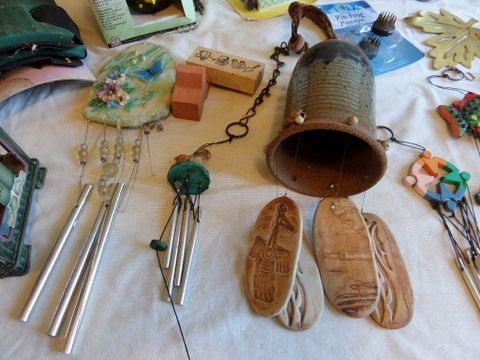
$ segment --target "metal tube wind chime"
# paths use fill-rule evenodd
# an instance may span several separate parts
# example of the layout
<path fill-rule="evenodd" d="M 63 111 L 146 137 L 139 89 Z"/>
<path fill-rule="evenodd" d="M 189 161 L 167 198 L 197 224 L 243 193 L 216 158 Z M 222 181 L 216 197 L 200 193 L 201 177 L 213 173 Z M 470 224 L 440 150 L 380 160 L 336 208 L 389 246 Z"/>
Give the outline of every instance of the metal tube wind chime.
<path fill-rule="evenodd" d="M 167 279 L 164 275 L 164 280 L 167 292 L 166 299 L 180 305 L 184 304 L 188 280 L 192 263 L 193 255 L 197 240 L 200 224 L 200 196 L 208 187 L 210 183 L 209 173 L 203 165 L 197 161 L 199 154 L 185 158 L 177 157 L 177 161 L 169 170 L 167 178 L 174 191 L 174 198 L 171 215 L 160 238 L 151 242 L 150 246 L 157 251 L 166 250 L 163 267 L 169 270 Z M 162 242 L 162 236 L 170 224 L 170 228 L 167 243 Z"/>
<path fill-rule="evenodd" d="M 65 322 L 68 310 L 72 309 L 71 318 L 67 327 L 64 352 L 68 354 L 72 352 L 75 341 L 89 298 L 95 277 L 98 270 L 104 247 L 110 232 L 121 201 L 124 197 L 125 185 L 119 182 L 115 185 L 112 195 L 102 202 L 89 234 L 86 239 L 75 265 L 71 272 L 68 280 L 49 326 L 48 334 L 53 337 L 59 336 L 62 326 Z M 39 298 L 57 262 L 67 240 L 71 235 L 79 220 L 80 215 L 93 191 L 93 184 L 85 184 L 82 191 L 71 212 L 29 296 L 20 316 L 22 322 L 28 321 Z"/>

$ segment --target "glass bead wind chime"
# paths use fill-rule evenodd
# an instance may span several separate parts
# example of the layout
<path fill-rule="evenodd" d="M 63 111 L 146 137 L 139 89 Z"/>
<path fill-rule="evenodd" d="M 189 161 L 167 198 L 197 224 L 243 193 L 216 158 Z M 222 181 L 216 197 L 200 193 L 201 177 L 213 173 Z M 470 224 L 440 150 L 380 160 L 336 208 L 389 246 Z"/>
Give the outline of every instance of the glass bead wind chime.
<path fill-rule="evenodd" d="M 161 130 L 160 120 L 169 114 L 170 98 L 175 78 L 175 66 L 170 54 L 165 48 L 154 44 L 144 43 L 129 47 L 108 61 L 102 69 L 90 93 L 90 99 L 82 114 L 88 119 L 84 140 L 78 150 L 79 163 L 82 169 L 80 178 L 82 181 L 88 161 L 88 133 L 93 121 L 104 126 L 95 142 L 98 146 L 98 151 L 101 168 L 101 174 L 97 182 L 98 193 L 104 198 L 89 237 L 92 241 L 85 245 L 86 250 L 82 254 L 85 259 L 89 251 L 93 253 L 91 262 L 100 261 L 97 248 L 103 249 L 102 236 L 106 240 L 112 224 L 115 210 L 119 208 L 126 194 L 130 193 L 138 173 L 142 154 L 143 140 L 145 135 L 150 159 L 149 135 L 154 128 Z M 74 312 L 72 324 L 67 331 L 66 352 L 71 352 L 87 300 L 84 300 Z M 129 152 L 125 135 L 126 129 L 137 131 Z M 131 155 L 131 169 L 127 182 L 122 181 L 128 155 Z M 112 146 L 108 133 L 109 126 L 114 129 L 114 142 Z M 91 286 L 93 279 L 88 283 L 88 278 L 85 286 Z M 153 171 L 150 160 L 150 171 Z M 112 191 L 114 182 L 116 185 Z"/>
<path fill-rule="evenodd" d="M 145 43 L 130 47 L 113 58 L 103 67 L 92 89 L 87 107 L 83 111 L 83 115 L 89 120 L 85 134 L 85 138 L 78 151 L 79 159 L 82 170 L 82 178 L 88 157 L 88 148 L 87 139 L 91 120 L 104 125 L 99 146 L 99 155 L 102 168 L 102 174 L 98 181 L 98 190 L 100 194 L 105 195 L 109 184 L 122 175 L 125 165 L 127 150 L 124 135 L 125 129 L 140 129 L 131 146 L 132 171 L 128 180 L 130 186 L 137 174 L 143 146 L 143 136 L 146 136 L 148 151 L 150 156 L 148 137 L 154 128 L 162 129 L 159 120 L 169 115 L 170 98 L 175 78 L 175 66 L 170 54 L 163 47 L 153 44 Z M 113 127 L 115 131 L 113 148 L 107 134 L 107 127 Z"/>
<path fill-rule="evenodd" d="M 78 159 L 81 167 L 80 183 L 82 184 L 87 165 L 94 162 L 89 161 L 89 135 L 93 122 L 101 124 L 102 128 L 94 143 L 98 150 L 101 173 L 97 182 L 97 189 L 102 198 L 101 205 L 56 308 L 49 330 L 49 335 L 54 337 L 59 335 L 68 313 L 71 317 L 66 330 L 64 352 L 68 354 L 72 352 L 106 242 L 113 226 L 114 220 L 127 191 L 131 192 L 132 186 L 139 170 L 144 136 L 148 147 L 149 135 L 154 128 L 160 126 L 159 121 L 168 115 L 171 92 L 175 79 L 175 66 L 171 57 L 167 50 L 155 44 L 143 43 L 128 48 L 109 60 L 101 70 L 90 93 L 90 99 L 82 113 L 88 121 L 83 141 L 77 150 Z M 72 233 L 91 194 L 94 186 L 89 183 L 85 183 L 80 195 L 71 212 L 23 309 L 20 320 L 27 322 L 37 301 L 66 242 Z M 127 158 L 129 154 L 125 133 L 127 128 L 132 128 L 138 132 L 130 146 L 132 163 L 129 177 L 126 185 L 122 180 Z M 114 128 L 113 145 L 109 135 L 108 127 Z"/>
<path fill-rule="evenodd" d="M 107 125 L 104 124 L 101 136 L 101 140 L 98 149 L 98 156 L 102 171 L 97 183 L 97 191 L 102 196 L 108 196 L 109 190 L 111 184 L 117 182 L 122 178 L 128 151 L 126 146 L 122 128 L 118 125 L 116 126 L 113 147 L 109 142 L 107 134 Z M 135 181 L 139 168 L 143 142 L 143 136 L 148 136 L 151 131 L 151 124 L 143 126 L 142 130 L 134 140 L 130 150 L 132 164 L 130 175 L 126 182 L 128 190 Z M 89 158 L 88 133 L 89 123 L 86 130 L 84 142 L 79 147 L 77 152 L 79 163 L 81 167 L 80 182 L 83 182 L 84 174 Z"/>

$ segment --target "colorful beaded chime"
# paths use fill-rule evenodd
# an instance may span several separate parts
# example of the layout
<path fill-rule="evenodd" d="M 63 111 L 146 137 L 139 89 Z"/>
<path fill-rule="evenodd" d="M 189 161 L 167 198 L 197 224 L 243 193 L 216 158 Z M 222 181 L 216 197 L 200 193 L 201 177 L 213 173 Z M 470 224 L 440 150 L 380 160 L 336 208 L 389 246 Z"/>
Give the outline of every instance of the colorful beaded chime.
<path fill-rule="evenodd" d="M 432 156 L 431 152 L 423 151 L 418 160 L 413 163 L 408 174 L 403 180 L 403 184 L 408 187 L 412 187 L 415 192 L 430 202 L 442 221 L 450 241 L 456 264 L 477 306 L 480 311 L 480 233 L 474 210 L 469 200 L 470 196 L 467 182 L 471 179 L 470 173 L 461 171 L 453 164 L 441 158 Z M 463 249 L 461 242 L 466 242 L 467 246 Z"/>

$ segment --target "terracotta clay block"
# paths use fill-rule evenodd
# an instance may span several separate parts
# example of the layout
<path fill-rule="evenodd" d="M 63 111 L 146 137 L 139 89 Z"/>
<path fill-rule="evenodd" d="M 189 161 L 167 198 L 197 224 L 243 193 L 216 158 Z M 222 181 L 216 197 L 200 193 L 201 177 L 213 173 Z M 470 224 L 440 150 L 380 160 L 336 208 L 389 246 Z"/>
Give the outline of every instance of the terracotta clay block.
<path fill-rule="evenodd" d="M 326 295 L 333 307 L 347 315 L 356 318 L 369 316 L 374 310 L 380 295 L 380 291 L 376 265 L 370 237 L 366 224 L 360 212 L 353 202 L 346 198 L 325 198 L 318 206 L 315 214 L 313 228 L 316 258 L 318 263 Z"/>
<path fill-rule="evenodd" d="M 250 94 L 254 94 L 263 77 L 264 69 L 265 64 L 234 55 L 210 49 L 198 47 L 188 59 L 187 63 L 206 67 L 207 71 L 207 79 L 209 83 Z"/>
<path fill-rule="evenodd" d="M 299 209 L 293 200 L 284 196 L 271 201 L 260 211 L 252 235 L 252 241 L 246 264 L 245 282 L 246 296 L 252 310 L 257 314 L 268 317 L 272 317 L 280 313 L 288 303 L 295 279 L 302 241 L 302 219 Z"/>
<path fill-rule="evenodd" d="M 208 86 L 206 73 L 206 69 L 202 67 L 193 65 L 179 65 L 177 68 L 177 74 L 176 81 L 172 96 L 171 105 L 172 114 L 178 118 L 200 121 L 203 110 L 203 105 L 208 92 Z"/>

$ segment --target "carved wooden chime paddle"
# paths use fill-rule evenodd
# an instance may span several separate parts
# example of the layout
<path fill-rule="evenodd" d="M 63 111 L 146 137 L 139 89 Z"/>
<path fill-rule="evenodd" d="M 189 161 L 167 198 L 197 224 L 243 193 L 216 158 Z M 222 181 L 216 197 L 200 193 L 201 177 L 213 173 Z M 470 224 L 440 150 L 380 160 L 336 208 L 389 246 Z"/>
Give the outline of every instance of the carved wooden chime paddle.
<path fill-rule="evenodd" d="M 377 323 L 383 327 L 392 329 L 404 327 L 409 323 L 413 315 L 413 306 L 414 304 L 413 295 L 407 270 L 394 237 L 390 230 L 383 220 L 374 214 L 368 213 L 363 213 L 363 217 L 369 231 L 374 251 L 378 274 L 379 275 L 380 297 L 376 306 L 371 316 Z"/>
<path fill-rule="evenodd" d="M 351 317 L 364 317 L 370 315 L 374 310 L 380 295 L 376 263 L 374 257 L 371 241 L 367 227 L 360 212 L 353 202 L 346 198 L 325 198 L 318 206 L 315 214 L 314 223 L 315 252 L 325 286 L 326 295 L 333 307 Z"/>
<path fill-rule="evenodd" d="M 268 317 L 276 316 L 281 312 L 288 302 L 290 293 L 294 285 L 297 267 L 297 262 L 300 254 L 302 233 L 302 219 L 300 211 L 294 201 L 284 195 L 269 202 L 262 210 L 257 219 L 252 236 L 253 242 L 247 259 L 246 276 L 246 293 L 251 307 L 257 314 Z"/>

